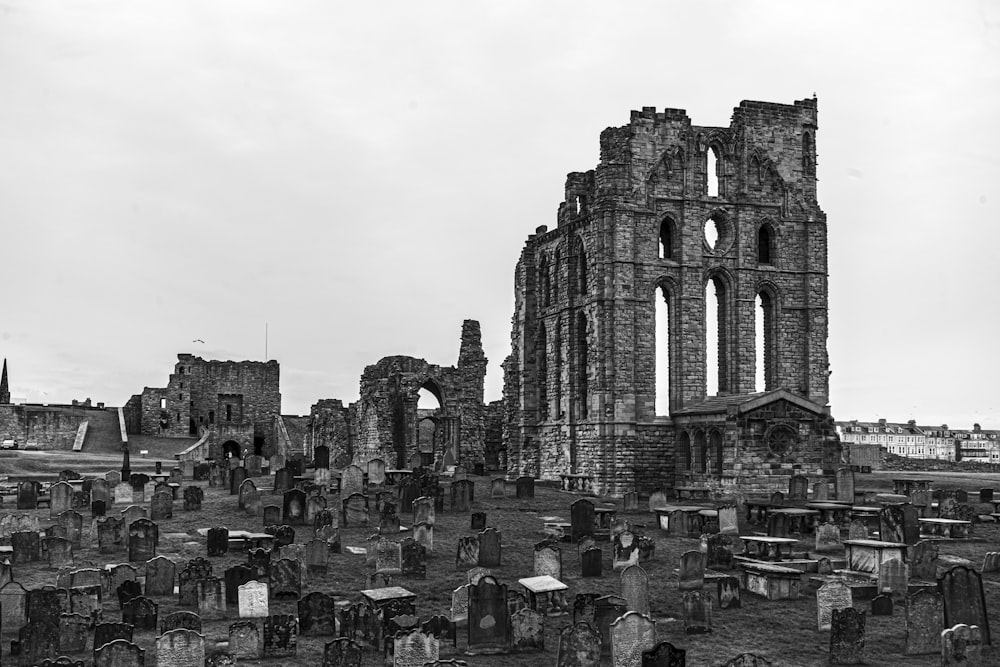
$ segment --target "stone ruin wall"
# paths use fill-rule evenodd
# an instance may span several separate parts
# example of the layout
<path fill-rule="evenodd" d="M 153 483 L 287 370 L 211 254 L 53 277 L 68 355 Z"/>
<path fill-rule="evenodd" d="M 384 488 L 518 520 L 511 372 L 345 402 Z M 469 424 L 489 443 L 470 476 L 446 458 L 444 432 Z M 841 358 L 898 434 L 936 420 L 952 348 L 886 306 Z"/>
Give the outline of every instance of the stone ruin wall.
<path fill-rule="evenodd" d="M 670 415 L 655 415 L 655 300 L 664 287 L 670 306 L 670 413 L 706 399 L 704 299 L 706 281 L 715 277 L 726 288 L 726 312 L 719 325 L 723 346 L 720 394 L 752 394 L 755 390 L 754 298 L 761 290 L 775 300 L 767 388 L 785 387 L 823 406 L 828 399 L 826 218 L 816 202 L 815 162 L 816 101 L 806 99 L 787 105 L 745 101 L 735 108 L 730 127 L 695 126 L 680 109 L 634 111 L 628 126 L 606 129 L 601 135 L 601 161 L 596 171 L 569 173 L 556 229 L 538 228 L 526 243 L 515 272 L 515 298 L 510 357 L 505 361 L 506 439 L 510 478 L 523 473 L 549 478 L 565 472 L 595 473 L 602 491 L 658 488 L 673 483 L 675 437 Z M 707 196 L 707 152 L 717 154 L 718 196 Z M 769 260 L 760 261 L 757 244 L 765 227 L 774 250 Z M 714 249 L 705 242 L 704 226 L 712 218 L 722 232 Z M 668 257 L 658 256 L 664 227 L 668 229 Z"/>

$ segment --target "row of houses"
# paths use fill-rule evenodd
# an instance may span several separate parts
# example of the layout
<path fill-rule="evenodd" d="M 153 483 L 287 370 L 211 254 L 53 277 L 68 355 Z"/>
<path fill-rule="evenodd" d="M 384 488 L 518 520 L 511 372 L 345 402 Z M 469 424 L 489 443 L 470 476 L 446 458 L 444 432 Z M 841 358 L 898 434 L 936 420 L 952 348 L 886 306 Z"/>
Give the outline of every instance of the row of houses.
<path fill-rule="evenodd" d="M 885 418 L 874 422 L 866 422 L 857 420 L 836 422 L 837 431 L 842 443 L 877 445 L 890 454 L 911 458 L 957 461 L 971 461 L 996 464 L 1000 463 L 1000 430 L 983 430 L 979 424 L 974 424 L 972 429 L 951 429 L 947 424 L 938 426 L 920 426 L 913 420 L 904 423 L 888 422 Z"/>

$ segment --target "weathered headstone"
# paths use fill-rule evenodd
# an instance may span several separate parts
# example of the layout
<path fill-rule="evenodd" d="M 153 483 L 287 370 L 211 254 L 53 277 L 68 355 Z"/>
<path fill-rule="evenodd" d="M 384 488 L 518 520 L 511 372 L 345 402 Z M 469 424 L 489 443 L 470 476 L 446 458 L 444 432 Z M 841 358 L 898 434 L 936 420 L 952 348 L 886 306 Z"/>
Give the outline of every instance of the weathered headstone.
<path fill-rule="evenodd" d="M 164 666 L 175 666 L 188 665 L 193 667 L 203 665 L 205 661 L 205 651 L 204 638 L 200 633 L 186 629 L 175 629 L 160 635 L 156 640 L 156 647 L 157 665 Z"/>
<path fill-rule="evenodd" d="M 427 552 L 424 546 L 411 538 L 407 538 L 402 541 L 400 550 L 401 552 L 401 568 L 403 576 L 409 576 L 422 579 L 426 577 L 427 557 Z"/>
<path fill-rule="evenodd" d="M 129 560 L 133 562 L 140 561 L 144 562 L 156 556 L 159 533 L 157 524 L 149 519 L 142 518 L 128 523 L 128 540 Z"/>
<path fill-rule="evenodd" d="M 848 585 L 840 581 L 829 581 L 820 586 L 816 593 L 817 611 L 817 622 L 818 630 L 822 631 L 831 629 L 832 610 L 849 608 L 853 604 L 851 591 Z"/>
<path fill-rule="evenodd" d="M 957 565 L 950 568 L 938 578 L 938 589 L 943 595 L 944 627 L 952 627 L 959 624 L 974 625 L 979 627 L 983 642 L 991 645 L 991 639 L 986 605 L 980 573 L 963 565 Z"/>
<path fill-rule="evenodd" d="M 582 621 L 567 626 L 560 631 L 558 649 L 556 660 L 556 667 L 595 667 L 600 665 L 602 649 L 601 636 L 590 623 Z"/>
<path fill-rule="evenodd" d="M 376 547 L 376 552 L 375 571 L 391 574 L 399 574 L 402 570 L 400 543 L 382 537 L 377 540 Z"/>
<path fill-rule="evenodd" d="M 724 504 L 718 508 L 719 533 L 727 535 L 739 535 L 738 515 L 736 506 L 731 504 Z"/>
<path fill-rule="evenodd" d="M 684 593 L 682 599 L 684 610 L 685 634 L 699 634 L 711 632 L 711 626 L 712 596 L 708 591 L 692 590 Z"/>
<path fill-rule="evenodd" d="M 629 531 L 625 531 L 614 537 L 612 541 L 613 551 L 613 555 L 612 562 L 614 571 L 620 570 L 631 565 L 639 564 L 639 553 L 637 540 L 634 534 Z"/>
<path fill-rule="evenodd" d="M 595 601 L 594 616 L 593 624 L 602 638 L 602 654 L 611 655 L 611 624 L 617 619 L 627 613 L 627 602 L 619 596 L 610 595 L 600 597 Z"/>
<path fill-rule="evenodd" d="M 522 476 L 517 478 L 515 483 L 516 489 L 516 497 L 518 500 L 534 498 L 534 477 Z"/>
<path fill-rule="evenodd" d="M 468 629 L 468 646 L 470 651 L 497 650 L 508 650 L 510 641 L 509 610 L 507 604 L 507 587 L 489 575 L 481 579 L 477 584 L 469 586 Z"/>
<path fill-rule="evenodd" d="M 262 618 L 269 616 L 269 594 L 268 585 L 262 582 L 256 581 L 250 581 L 238 587 L 238 604 L 239 616 L 242 618 Z"/>
<path fill-rule="evenodd" d="M 928 589 L 922 589 L 907 597 L 905 608 L 905 627 L 906 631 L 904 649 L 904 654 L 911 655 L 935 653 L 940 652 L 940 636 L 944 623 L 943 596 L 938 592 Z"/>
<path fill-rule="evenodd" d="M 570 508 L 571 520 L 571 541 L 576 542 L 585 535 L 593 535 L 595 523 L 595 508 L 593 503 L 585 498 L 581 498 L 572 503 Z"/>
<path fill-rule="evenodd" d="M 369 524 L 369 511 L 368 498 L 360 493 L 353 493 L 346 496 L 342 503 L 342 519 L 341 523 L 343 527 L 366 526 Z"/>
<path fill-rule="evenodd" d="M 258 660 L 262 654 L 262 644 L 259 627 L 253 620 L 240 620 L 229 625 L 229 652 L 235 655 L 238 660 Z"/>
<path fill-rule="evenodd" d="M 147 597 L 160 596 L 173 596 L 176 573 L 176 563 L 160 555 L 146 562 L 146 572 L 144 586 L 144 592 Z"/>
<path fill-rule="evenodd" d="M 891 594 L 882 593 L 872 598 L 871 605 L 871 616 L 893 616 L 893 600 Z"/>
<path fill-rule="evenodd" d="M 614 665 L 639 665 L 642 659 L 642 653 L 653 648 L 656 643 L 656 624 L 649 617 L 630 610 L 610 625 L 611 652 Z"/>
<path fill-rule="evenodd" d="M 562 576 L 562 566 L 561 549 L 553 543 L 549 541 L 544 541 L 534 545 L 534 564 L 533 571 L 535 576 L 542 576 L 547 575 L 561 580 Z"/>
<path fill-rule="evenodd" d="M 298 599 L 298 614 L 299 630 L 303 636 L 331 636 L 336 635 L 336 616 L 335 601 L 333 597 L 321 592 L 315 591 Z"/>
<path fill-rule="evenodd" d="M 731 576 L 724 576 L 716 579 L 719 604 L 720 609 L 741 608 L 741 603 L 740 582 L 739 578 Z"/>
<path fill-rule="evenodd" d="M 646 615 L 650 614 L 648 575 L 639 565 L 632 565 L 621 571 L 621 597 L 625 599 L 628 610 L 637 612 Z"/>
<path fill-rule="evenodd" d="M 283 597 L 298 597 L 301 590 L 301 567 L 299 561 L 287 558 L 280 558 L 276 561 L 272 561 L 270 569 L 269 588 L 271 596 L 276 598 Z"/>
<path fill-rule="evenodd" d="M 851 607 L 841 609 L 833 609 L 831 617 L 830 652 L 829 657 L 830 664 L 865 664 L 865 640 L 866 612 L 859 612 Z"/>
<path fill-rule="evenodd" d="M 850 522 L 848 530 L 849 534 L 849 539 L 854 540 L 865 539 L 869 539 L 869 532 L 867 524 L 863 521 L 859 519 L 855 519 Z"/>
<path fill-rule="evenodd" d="M 641 665 L 644 667 L 685 667 L 686 663 L 686 650 L 676 647 L 668 641 L 660 641 L 653 649 L 643 652 Z M 731 667 L 751 667 L 748 665 L 738 664 Z"/>
<path fill-rule="evenodd" d="M 704 587 L 705 555 L 700 551 L 689 551 L 682 554 L 680 560 L 679 570 L 678 590 L 684 591 L 693 590 L 700 590 Z"/>
<path fill-rule="evenodd" d="M 602 576 L 602 553 L 601 549 L 595 546 L 585 550 L 580 554 L 581 562 L 581 576 L 586 577 L 598 577 Z"/>
<path fill-rule="evenodd" d="M 852 469 L 848 467 L 841 467 L 836 470 L 835 477 L 836 499 L 842 501 L 854 502 L 855 484 L 854 473 Z"/>
<path fill-rule="evenodd" d="M 513 613 L 510 618 L 511 628 L 511 646 L 513 650 L 519 652 L 544 651 L 544 620 L 542 614 L 535 610 L 528 608 L 523 608 Z"/>
<path fill-rule="evenodd" d="M 974 625 L 959 624 L 942 631 L 940 636 L 941 650 L 941 667 L 951 667 L 956 664 L 965 667 L 978 667 L 983 665 L 981 653 L 983 640 L 980 628 Z"/>
<path fill-rule="evenodd" d="M 500 567 L 501 563 L 501 535 L 499 531 L 494 528 L 488 528 L 479 533 L 479 552 L 478 565 L 482 567 Z"/>
<path fill-rule="evenodd" d="M 297 643 L 298 625 L 295 615 L 289 614 L 267 616 L 264 620 L 263 645 L 263 658 L 288 657 L 295 656 L 297 651 Z"/>
<path fill-rule="evenodd" d="M 175 612 L 169 614 L 160 620 L 160 634 L 176 629 L 187 629 L 202 633 L 202 618 L 197 614 L 190 611 L 183 610 Z"/>
<path fill-rule="evenodd" d="M 422 522 L 413 525 L 413 536 L 415 540 L 425 548 L 428 553 L 432 553 L 434 546 L 434 525 Z"/>
<path fill-rule="evenodd" d="M 815 544 L 815 551 L 819 553 L 830 553 L 841 552 L 843 548 L 839 526 L 832 522 L 828 522 L 819 525 L 816 529 Z"/>
<path fill-rule="evenodd" d="M 123 622 L 131 624 L 137 630 L 157 630 L 158 605 L 148 597 L 140 596 L 131 599 L 122 606 L 122 618 Z"/>
<path fill-rule="evenodd" d="M 196 583 L 197 589 L 199 614 L 204 618 L 209 619 L 224 617 L 227 605 L 223 581 L 220 577 L 211 576 L 202 578 Z"/>
<path fill-rule="evenodd" d="M 197 511 L 201 509 L 201 505 L 203 501 L 204 493 L 203 489 L 197 486 L 188 486 L 184 488 L 183 494 L 184 510 L 187 511 Z"/>
<path fill-rule="evenodd" d="M 878 590 L 892 594 L 906 595 L 909 581 L 909 569 L 908 565 L 898 558 L 891 558 L 881 562 L 878 573 Z"/>

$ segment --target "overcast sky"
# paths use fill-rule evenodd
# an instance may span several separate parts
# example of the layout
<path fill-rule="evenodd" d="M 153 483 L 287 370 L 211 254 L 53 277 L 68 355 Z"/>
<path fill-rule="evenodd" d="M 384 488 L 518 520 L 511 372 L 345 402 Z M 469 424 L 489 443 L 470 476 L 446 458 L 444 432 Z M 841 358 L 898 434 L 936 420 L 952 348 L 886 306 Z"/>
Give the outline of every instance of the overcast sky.
<path fill-rule="evenodd" d="M 8 358 L 12 394 L 36 403 L 88 398 L 118 406 L 146 386 L 164 386 L 180 351 L 221 359 L 264 359 L 267 322 L 267 356 L 280 361 L 284 413 L 305 414 L 320 397 L 356 401 L 361 371 L 384 356 L 404 353 L 446 366 L 456 363 L 462 319 L 480 320 L 488 363 L 486 399 L 499 399 L 513 304 L 513 270 L 525 239 L 539 225 L 553 225 L 566 173 L 596 167 L 600 131 L 628 123 L 630 110 L 648 106 L 685 108 L 695 125 L 725 125 L 743 98 L 787 103 L 817 94 L 819 102 L 818 160 L 819 200 L 829 225 L 831 405 L 837 419 L 877 418 L 1000 428 L 1000 215 L 1000 3 L 994 2 L 470 2 L 376 2 L 208 0 L 0 0 L 0 356 Z"/>

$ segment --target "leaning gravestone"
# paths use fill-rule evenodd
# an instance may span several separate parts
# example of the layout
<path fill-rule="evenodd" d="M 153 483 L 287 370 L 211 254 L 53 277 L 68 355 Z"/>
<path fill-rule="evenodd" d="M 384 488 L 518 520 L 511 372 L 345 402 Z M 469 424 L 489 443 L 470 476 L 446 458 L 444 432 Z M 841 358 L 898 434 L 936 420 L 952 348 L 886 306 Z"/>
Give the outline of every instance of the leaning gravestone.
<path fill-rule="evenodd" d="M 689 551 L 682 554 L 680 560 L 680 568 L 678 586 L 678 590 L 684 591 L 693 590 L 700 590 L 704 587 L 705 555 L 700 551 Z"/>
<path fill-rule="evenodd" d="M 930 540 L 921 540 L 908 549 L 908 558 L 911 570 L 910 574 L 913 579 L 924 581 L 937 581 L 937 568 L 939 547 L 937 542 Z"/>
<path fill-rule="evenodd" d="M 315 591 L 304 596 L 298 600 L 298 610 L 299 630 L 303 636 L 336 636 L 336 614 L 335 601 L 333 597 L 321 592 Z"/>
<path fill-rule="evenodd" d="M 979 627 L 983 642 L 987 645 L 991 644 L 989 624 L 981 575 L 973 569 L 962 565 L 957 565 L 952 567 L 938 578 L 938 589 L 943 595 L 944 627 L 952 627 L 959 624 L 974 625 Z"/>
<path fill-rule="evenodd" d="M 456 567 L 466 566 L 470 567 L 479 565 L 480 548 L 480 540 L 478 535 L 474 536 L 464 536 L 459 538 L 457 547 L 456 558 Z"/>
<path fill-rule="evenodd" d="M 830 649 L 829 660 L 830 664 L 864 664 L 866 613 L 857 611 L 851 607 L 843 609 L 836 609 L 832 610 L 831 623 Z"/>
<path fill-rule="evenodd" d="M 519 610 L 511 615 L 511 645 L 513 650 L 519 652 L 544 651 L 544 627 L 543 616 L 536 610 L 525 608 Z"/>
<path fill-rule="evenodd" d="M 821 586 L 816 592 L 817 610 L 817 620 L 818 630 L 822 631 L 831 629 L 832 610 L 849 608 L 853 604 L 851 591 L 848 585 L 839 581 L 829 581 Z"/>
<path fill-rule="evenodd" d="M 642 653 L 653 648 L 656 643 L 656 624 L 649 617 L 630 610 L 611 624 L 610 629 L 611 651 L 614 665 L 639 665 L 642 658 Z"/>

